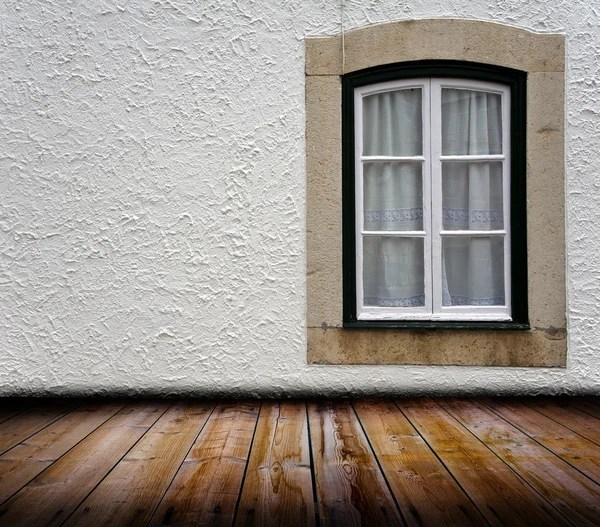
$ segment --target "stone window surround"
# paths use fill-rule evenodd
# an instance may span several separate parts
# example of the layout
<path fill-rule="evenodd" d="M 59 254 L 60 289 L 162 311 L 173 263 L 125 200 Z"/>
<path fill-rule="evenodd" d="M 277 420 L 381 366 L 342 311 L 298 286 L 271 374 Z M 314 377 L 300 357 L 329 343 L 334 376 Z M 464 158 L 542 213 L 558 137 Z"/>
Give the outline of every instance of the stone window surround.
<path fill-rule="evenodd" d="M 543 367 L 565 367 L 567 354 L 565 281 L 564 156 L 564 102 L 565 36 L 557 34 L 541 34 L 492 22 L 452 19 L 429 19 L 396 22 L 352 30 L 342 36 L 306 38 L 306 159 L 307 181 L 307 316 L 308 362 L 314 364 L 423 364 Z M 530 330 L 443 330 L 342 328 L 341 74 L 371 67 L 415 60 L 457 60 L 505 66 L 527 72 L 527 223 L 528 291 Z"/>

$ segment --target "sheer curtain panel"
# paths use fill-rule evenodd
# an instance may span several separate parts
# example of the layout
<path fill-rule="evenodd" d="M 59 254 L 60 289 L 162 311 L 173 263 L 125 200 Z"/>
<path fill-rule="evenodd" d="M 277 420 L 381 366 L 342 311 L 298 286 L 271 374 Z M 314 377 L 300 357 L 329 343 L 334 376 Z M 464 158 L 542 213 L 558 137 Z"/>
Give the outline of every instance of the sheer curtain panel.
<path fill-rule="evenodd" d="M 444 306 L 461 305 L 485 306 L 505 304 L 504 285 L 504 273 L 503 236 L 461 236 L 457 237 L 444 237 L 442 243 L 442 290 Z M 444 230 L 494 231 L 504 229 L 503 202 L 502 162 L 491 162 L 484 159 L 470 162 L 455 161 L 442 161 L 442 221 Z M 442 120 L 442 156 L 479 156 L 502 155 L 502 107 L 500 94 L 463 89 L 441 88 Z"/>

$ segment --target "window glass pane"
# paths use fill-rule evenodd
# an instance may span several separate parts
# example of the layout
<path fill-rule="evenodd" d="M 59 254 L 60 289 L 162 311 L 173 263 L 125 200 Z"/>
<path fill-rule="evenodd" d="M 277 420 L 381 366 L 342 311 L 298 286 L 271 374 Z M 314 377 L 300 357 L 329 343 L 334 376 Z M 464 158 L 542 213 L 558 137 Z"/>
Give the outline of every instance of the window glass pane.
<path fill-rule="evenodd" d="M 424 243 L 422 238 L 412 238 L 369 236 L 363 238 L 363 281 L 364 297 L 363 302 L 365 306 L 398 307 L 417 307 L 425 305 L 424 286 Z"/>
<path fill-rule="evenodd" d="M 503 210 L 502 162 L 476 162 L 472 163 L 458 162 L 444 162 L 442 166 L 442 206 L 443 230 L 495 230 L 504 228 Z"/>
<path fill-rule="evenodd" d="M 442 262 L 442 305 L 447 306 L 467 305 L 480 306 L 488 306 L 505 305 L 504 280 L 504 238 L 499 236 L 485 237 L 457 237 L 443 237 Z"/>
<path fill-rule="evenodd" d="M 502 126 L 501 95 L 473 90 L 442 88 L 442 155 L 479 155 L 502 154 Z"/>
<path fill-rule="evenodd" d="M 420 162 L 399 163 L 377 162 L 363 164 L 364 178 L 364 230 L 389 230 L 393 231 L 410 230 L 423 230 L 423 197 L 422 166 Z"/>
<path fill-rule="evenodd" d="M 413 156 L 422 154 L 422 88 L 410 88 L 367 96 L 363 98 L 363 155 Z"/>

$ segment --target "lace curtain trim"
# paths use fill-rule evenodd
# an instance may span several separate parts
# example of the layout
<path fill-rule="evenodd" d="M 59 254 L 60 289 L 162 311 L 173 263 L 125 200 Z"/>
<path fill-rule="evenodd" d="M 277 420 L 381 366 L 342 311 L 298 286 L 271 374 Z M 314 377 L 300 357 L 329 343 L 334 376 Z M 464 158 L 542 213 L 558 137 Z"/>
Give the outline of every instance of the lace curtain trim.
<path fill-rule="evenodd" d="M 498 209 L 474 209 L 442 208 L 442 218 L 444 222 L 466 223 L 473 224 L 504 224 L 503 211 Z M 423 219 L 423 207 L 412 207 L 414 208 L 365 210 L 364 215 L 364 219 L 365 223 L 397 223 L 414 221 Z"/>

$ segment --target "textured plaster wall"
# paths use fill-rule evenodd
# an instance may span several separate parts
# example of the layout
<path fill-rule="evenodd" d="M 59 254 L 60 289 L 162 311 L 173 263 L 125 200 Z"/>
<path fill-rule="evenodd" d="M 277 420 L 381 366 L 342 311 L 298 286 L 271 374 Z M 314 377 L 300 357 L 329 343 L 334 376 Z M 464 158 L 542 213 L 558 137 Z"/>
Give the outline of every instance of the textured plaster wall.
<path fill-rule="evenodd" d="M 270 395 L 396 393 L 599 393 L 600 383 L 600 186 L 597 167 L 600 163 L 600 21 L 598 0 L 531 0 L 345 1 L 343 20 L 346 28 L 403 19 L 447 16 L 489 20 L 543 32 L 565 32 L 567 39 L 567 209 L 569 354 L 567 369 L 383 366 L 308 366 L 306 360 L 304 102 L 304 37 L 337 34 L 342 14 L 337 0 L 281 1 L 186 0 L 80 1 L 4 0 L 0 5 L 0 365 L 0 394 L 181 393 L 185 394 Z"/>

